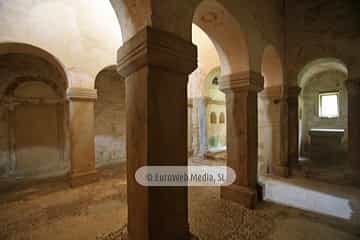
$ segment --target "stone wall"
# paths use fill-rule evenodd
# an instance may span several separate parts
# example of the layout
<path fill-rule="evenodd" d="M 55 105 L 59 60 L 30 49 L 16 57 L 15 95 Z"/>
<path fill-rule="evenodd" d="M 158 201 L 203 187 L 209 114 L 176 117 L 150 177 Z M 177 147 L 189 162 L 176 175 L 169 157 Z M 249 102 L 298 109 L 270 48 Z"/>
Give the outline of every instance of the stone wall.
<path fill-rule="evenodd" d="M 118 74 L 115 70 L 103 70 L 98 76 L 96 82 L 96 88 L 98 92 L 98 98 L 95 107 L 95 144 L 96 166 L 101 166 L 126 161 L 125 128 L 126 121 L 125 114 L 125 82 Z"/>
<path fill-rule="evenodd" d="M 308 63 L 319 58 L 336 58 L 344 62 L 349 70 L 349 78 L 360 76 L 360 60 L 359 56 L 360 48 L 360 14 L 360 2 L 356 0 L 328 1 L 316 0 L 305 0 L 301 1 L 295 0 L 286 0 L 286 13 L 285 17 L 286 31 L 286 63 L 289 85 L 297 85 L 297 77 L 302 68 Z"/>
<path fill-rule="evenodd" d="M 2 107 L 0 109 L 0 161 L 0 176 L 4 176 L 8 174 L 10 170 L 10 162 L 9 139 L 8 118 L 8 112 L 6 108 Z"/>

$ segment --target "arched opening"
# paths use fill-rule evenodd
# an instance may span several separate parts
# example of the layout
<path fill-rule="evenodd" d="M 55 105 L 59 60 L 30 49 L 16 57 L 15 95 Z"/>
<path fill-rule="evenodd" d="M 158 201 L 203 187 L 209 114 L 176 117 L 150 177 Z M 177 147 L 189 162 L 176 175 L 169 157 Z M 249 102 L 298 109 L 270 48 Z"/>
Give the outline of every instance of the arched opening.
<path fill-rule="evenodd" d="M 125 114 L 125 81 L 117 72 L 115 66 L 110 66 L 101 71 L 97 76 L 95 83 L 95 87 L 97 90 L 98 98 L 95 104 L 95 146 L 96 166 L 99 167 L 118 163 L 125 162 L 126 158 L 126 152 L 125 125 L 126 121 Z"/>
<path fill-rule="evenodd" d="M 220 4 L 215 0 L 205 0 L 200 3 L 195 12 L 193 22 L 195 24 L 205 32 L 211 40 L 217 51 L 221 65 L 222 76 L 246 71 L 250 70 L 249 63 L 249 55 L 245 36 L 240 27 L 236 19 Z"/>
<path fill-rule="evenodd" d="M 213 112 L 226 114 L 225 99 L 225 94 L 219 90 L 219 83 L 222 77 L 245 72 L 249 70 L 249 56 L 245 36 L 241 31 L 239 24 L 229 12 L 220 4 L 214 0 L 201 1 L 194 14 L 192 29 L 192 38 L 193 42 L 198 48 L 198 67 L 190 76 L 188 91 L 188 97 L 193 99 L 192 104 L 192 131 L 188 131 L 192 133 L 192 149 L 195 155 L 203 157 L 205 156 L 214 159 L 226 159 L 226 124 L 222 123 L 210 124 L 210 113 Z"/>
<path fill-rule="evenodd" d="M 194 23 L 192 26 L 192 36 L 193 42 L 198 48 L 198 67 L 190 76 L 188 87 L 188 98 L 191 103 L 189 111 L 189 118 L 188 125 L 190 137 L 189 140 L 192 141 L 189 145 L 191 148 L 190 152 L 196 157 L 204 158 L 209 155 L 212 149 L 217 146 L 215 137 L 221 135 L 217 128 L 218 124 L 214 124 L 211 117 L 211 113 L 216 114 L 217 106 L 222 106 L 225 112 L 225 96 L 219 89 L 219 80 L 221 76 L 220 60 L 215 47 L 211 40 L 205 32 Z"/>
<path fill-rule="evenodd" d="M 300 167 L 307 177 L 333 182 L 344 182 L 345 178 L 345 174 L 349 169 L 347 158 L 347 148 L 348 136 L 347 132 L 348 126 L 348 95 L 345 83 L 348 77 L 348 70 L 344 63 L 337 59 L 328 58 L 326 59 L 318 59 L 307 64 L 299 74 L 298 79 L 298 83 L 302 90 L 299 97 L 299 111 Z"/>
<path fill-rule="evenodd" d="M 63 175 L 69 170 L 70 164 L 68 153 L 68 120 L 67 105 L 65 97 L 65 92 L 68 82 L 65 71 L 61 63 L 52 55 L 41 49 L 30 45 L 19 43 L 6 43 L 0 45 L 0 82 L 1 104 L 1 117 L 2 153 L 0 161 L 0 175 L 8 180 L 42 178 Z"/>
<path fill-rule="evenodd" d="M 209 152 L 202 161 L 190 160 L 190 165 L 214 165 L 231 167 L 236 173 L 236 181 L 230 186 L 218 188 L 214 187 L 205 189 L 199 188 L 195 189 L 191 188 L 189 192 L 191 214 L 190 223 L 202 215 L 198 210 L 197 203 L 202 202 L 216 201 L 219 197 L 237 202 L 252 209 L 260 197 L 257 183 L 257 92 L 262 84 L 262 79 L 260 75 L 250 70 L 250 62 L 246 36 L 236 19 L 218 2 L 213 0 L 201 1 L 195 12 L 193 23 L 193 41 L 198 48 L 198 68 L 190 77 L 189 97 L 195 95 L 192 89 L 197 89 L 201 96 L 205 96 L 204 100 L 199 103 L 193 100 L 193 105 L 198 104 L 197 116 L 204 116 L 208 112 L 206 121 L 198 120 L 199 135 L 201 135 L 201 129 L 209 129 L 200 139 L 200 146 L 202 138 L 206 145 L 205 149 Z M 213 45 L 212 51 L 207 50 L 202 53 L 202 43 L 194 41 L 194 29 L 199 29 L 199 31 L 206 35 Z M 210 150 L 212 146 L 216 150 L 222 148 L 220 154 L 213 154 Z M 210 65 L 214 64 L 204 72 L 201 67 Z M 238 189 L 246 189 L 245 195 Z M 196 81 L 197 88 L 193 87 Z M 202 127 L 203 123 L 207 127 Z"/>
<path fill-rule="evenodd" d="M 287 156 L 284 137 L 286 136 L 284 125 L 287 121 L 284 121 L 285 117 L 286 102 L 283 97 L 284 93 L 283 67 L 280 56 L 276 48 L 271 45 L 264 49 L 262 64 L 262 74 L 264 78 L 264 90 L 259 94 L 258 101 L 258 118 L 259 124 L 258 128 L 259 140 L 259 174 L 271 174 L 285 177 L 288 176 L 287 163 Z"/>

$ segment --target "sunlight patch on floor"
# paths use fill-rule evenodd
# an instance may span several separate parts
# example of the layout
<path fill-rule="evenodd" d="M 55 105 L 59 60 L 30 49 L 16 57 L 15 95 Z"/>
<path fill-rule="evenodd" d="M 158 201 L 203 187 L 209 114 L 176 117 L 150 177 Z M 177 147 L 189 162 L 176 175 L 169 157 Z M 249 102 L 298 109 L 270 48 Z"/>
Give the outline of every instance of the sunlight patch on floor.
<path fill-rule="evenodd" d="M 267 200 L 278 203 L 297 208 L 323 214 L 341 218 L 346 219 L 350 219 L 352 215 L 351 202 L 347 199 L 325 193 L 320 192 L 312 190 L 297 186 L 291 184 L 273 180 L 266 180 L 265 185 L 265 200 Z"/>

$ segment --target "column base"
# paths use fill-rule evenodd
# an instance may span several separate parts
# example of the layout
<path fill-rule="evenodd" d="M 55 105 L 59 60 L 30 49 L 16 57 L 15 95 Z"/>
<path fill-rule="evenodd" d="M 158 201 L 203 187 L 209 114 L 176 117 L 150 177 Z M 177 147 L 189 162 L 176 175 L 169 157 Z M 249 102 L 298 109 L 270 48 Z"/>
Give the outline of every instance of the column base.
<path fill-rule="evenodd" d="M 236 185 L 231 185 L 229 186 L 221 187 L 221 198 L 227 200 L 233 201 L 238 203 L 242 205 L 247 208 L 254 209 L 256 205 L 258 198 L 257 189 L 254 189 L 247 187 Z"/>
<path fill-rule="evenodd" d="M 290 171 L 288 167 L 282 166 L 273 166 L 271 171 L 271 175 L 278 176 L 276 177 L 288 178 L 290 175 Z"/>
<path fill-rule="evenodd" d="M 263 184 L 259 182 L 258 182 L 256 186 L 257 195 L 257 199 L 259 203 L 260 202 L 264 200 L 264 188 L 265 188 Z"/>
<path fill-rule="evenodd" d="M 127 233 L 123 233 L 119 238 L 107 238 L 102 240 L 131 240 L 131 238 L 129 238 Z M 182 239 L 185 240 L 200 240 L 199 238 L 192 234 L 191 233 L 188 239 Z M 167 239 L 170 240 L 174 240 L 172 239 Z"/>
<path fill-rule="evenodd" d="M 131 240 L 128 235 L 127 226 L 127 224 L 126 224 L 118 230 L 114 232 L 113 232 L 101 239 L 102 240 Z M 189 233 L 189 237 L 186 239 L 183 240 L 198 240 L 200 239 L 191 233 Z"/>
<path fill-rule="evenodd" d="M 77 187 L 89 184 L 98 181 L 98 177 L 97 172 L 96 170 L 92 171 L 83 173 L 71 173 L 70 178 L 70 183 L 71 187 Z"/>
<path fill-rule="evenodd" d="M 345 178 L 350 182 L 350 184 L 356 187 L 359 187 L 360 189 L 360 171 L 352 171 L 350 172 L 345 174 Z"/>

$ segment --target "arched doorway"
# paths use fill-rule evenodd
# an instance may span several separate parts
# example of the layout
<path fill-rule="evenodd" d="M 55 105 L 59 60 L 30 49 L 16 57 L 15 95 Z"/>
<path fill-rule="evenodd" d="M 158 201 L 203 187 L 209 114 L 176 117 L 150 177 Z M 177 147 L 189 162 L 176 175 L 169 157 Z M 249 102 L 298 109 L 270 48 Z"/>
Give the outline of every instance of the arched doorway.
<path fill-rule="evenodd" d="M 346 173 L 350 170 L 347 159 L 348 133 L 348 95 L 345 83 L 348 77 L 348 70 L 344 63 L 337 59 L 328 58 L 324 59 L 318 59 L 307 64 L 299 74 L 298 81 L 301 90 L 299 98 L 299 137 L 300 157 L 299 164 L 305 176 L 322 180 L 339 183 L 344 182 Z"/>
<path fill-rule="evenodd" d="M 192 28 L 193 35 L 192 36 L 193 43 L 198 47 L 198 68 L 189 76 L 188 91 L 188 98 L 191 104 L 190 107 L 188 125 L 191 144 L 191 151 L 194 155 L 194 160 L 198 158 L 202 159 L 206 158 L 215 159 L 217 154 L 225 150 L 226 136 L 226 127 L 225 122 L 219 124 L 218 117 L 222 112 L 225 116 L 225 95 L 219 89 L 219 84 L 221 73 L 220 62 L 217 51 L 212 42 L 203 30 L 193 23 Z M 213 122 L 211 116 L 215 115 L 216 120 Z"/>
<path fill-rule="evenodd" d="M 5 43 L 0 45 L 0 69 L 1 115 L 1 119 L 2 151 L 0 171 L 2 176 L 12 179 L 29 179 L 49 177 L 63 175 L 69 171 L 70 165 L 68 153 L 68 132 L 67 105 L 65 95 L 65 91 L 67 87 L 67 78 L 63 67 L 55 57 L 41 49 L 30 45 L 18 43 Z"/>
<path fill-rule="evenodd" d="M 221 76 L 219 82 L 219 89 L 225 93 L 226 99 L 227 159 L 227 166 L 231 167 L 237 174 L 237 178 L 233 185 L 221 188 L 221 197 L 227 199 L 232 200 L 251 208 L 254 207 L 260 194 L 257 182 L 258 154 L 257 92 L 263 88 L 263 78 L 257 71 L 251 71 L 251 61 L 247 41 L 247 36 L 243 31 L 237 20 L 217 1 L 209 0 L 207 1 L 202 1 L 195 12 L 193 22 L 206 33 L 214 45 L 219 56 L 221 71 Z"/>

